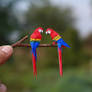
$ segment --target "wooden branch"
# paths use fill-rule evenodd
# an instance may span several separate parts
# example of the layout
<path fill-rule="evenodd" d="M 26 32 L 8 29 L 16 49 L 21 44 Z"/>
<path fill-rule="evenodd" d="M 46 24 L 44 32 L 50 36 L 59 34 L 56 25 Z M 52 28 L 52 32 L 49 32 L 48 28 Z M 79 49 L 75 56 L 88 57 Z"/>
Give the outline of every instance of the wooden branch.
<path fill-rule="evenodd" d="M 17 45 L 21 43 L 25 40 L 28 39 L 28 36 L 23 37 L 22 39 L 15 43 L 10 46 L 15 47 L 17 46 Z"/>
<path fill-rule="evenodd" d="M 30 44 L 23 44 L 22 42 L 27 39 L 28 39 L 28 36 L 23 37 L 22 39 L 15 43 L 10 46 L 15 47 L 31 47 Z M 57 45 L 47 44 L 40 44 L 39 47 L 57 47 Z"/>
<path fill-rule="evenodd" d="M 17 44 L 12 47 L 31 47 L 30 44 L 23 44 L 19 43 L 21 44 Z M 57 45 L 47 44 L 40 44 L 39 47 L 57 47 Z"/>

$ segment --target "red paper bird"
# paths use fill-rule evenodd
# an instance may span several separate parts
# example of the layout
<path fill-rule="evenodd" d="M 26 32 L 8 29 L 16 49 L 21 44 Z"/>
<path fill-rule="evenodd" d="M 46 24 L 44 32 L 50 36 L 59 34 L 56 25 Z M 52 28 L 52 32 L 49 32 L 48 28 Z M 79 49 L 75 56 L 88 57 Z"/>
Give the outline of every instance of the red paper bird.
<path fill-rule="evenodd" d="M 42 38 L 41 32 L 42 34 L 43 30 L 40 26 L 39 28 L 38 28 L 34 31 L 30 37 L 30 43 L 32 50 L 32 59 L 33 65 L 33 69 L 34 77 L 36 75 L 37 77 L 37 73 L 36 64 L 37 58 L 36 47 L 37 49 L 39 45 Z"/>
<path fill-rule="evenodd" d="M 62 65 L 62 50 L 61 52 L 63 46 L 65 49 L 65 47 L 69 47 L 70 49 L 70 46 L 65 42 L 64 41 L 59 34 L 52 29 L 48 28 L 46 31 L 46 34 L 50 34 L 52 40 L 56 42 L 58 47 L 58 51 L 59 59 L 59 66 L 60 72 L 60 76 L 63 76 Z"/>

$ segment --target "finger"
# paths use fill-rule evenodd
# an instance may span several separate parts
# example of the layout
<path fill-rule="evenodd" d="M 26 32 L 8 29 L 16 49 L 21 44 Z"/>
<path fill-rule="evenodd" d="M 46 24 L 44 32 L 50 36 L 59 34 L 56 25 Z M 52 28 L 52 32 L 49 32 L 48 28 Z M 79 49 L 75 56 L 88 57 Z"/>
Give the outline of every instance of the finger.
<path fill-rule="evenodd" d="M 7 88 L 4 84 L 0 84 L 0 92 L 7 92 Z"/>
<path fill-rule="evenodd" d="M 0 49 L 0 65 L 5 63 L 9 58 L 12 54 L 13 52 L 13 48 L 12 47 L 7 45 L 8 46 L 1 46 Z"/>

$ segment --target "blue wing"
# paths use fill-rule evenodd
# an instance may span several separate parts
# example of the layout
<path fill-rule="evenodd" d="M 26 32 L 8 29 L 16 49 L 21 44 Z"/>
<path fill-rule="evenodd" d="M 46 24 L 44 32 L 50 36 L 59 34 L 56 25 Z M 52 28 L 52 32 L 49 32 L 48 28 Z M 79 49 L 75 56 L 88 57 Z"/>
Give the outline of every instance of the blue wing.
<path fill-rule="evenodd" d="M 31 41 L 30 43 L 32 50 L 32 52 L 35 57 L 35 58 L 37 62 L 37 57 L 36 48 L 38 48 L 38 47 L 40 43 L 40 42 L 35 41 Z"/>
<path fill-rule="evenodd" d="M 58 47 L 61 48 L 62 45 L 66 47 L 70 48 L 70 47 L 61 37 L 57 42 Z"/>

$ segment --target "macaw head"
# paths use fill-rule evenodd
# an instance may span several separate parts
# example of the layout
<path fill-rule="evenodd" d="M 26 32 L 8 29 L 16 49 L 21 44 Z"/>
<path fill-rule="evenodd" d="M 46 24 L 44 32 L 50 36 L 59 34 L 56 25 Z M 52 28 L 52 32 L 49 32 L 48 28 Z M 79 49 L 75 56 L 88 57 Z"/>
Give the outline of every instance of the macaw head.
<path fill-rule="evenodd" d="M 43 28 L 40 27 L 36 29 L 35 29 L 34 33 L 35 32 L 43 33 Z"/>
<path fill-rule="evenodd" d="M 46 34 L 49 34 L 51 36 L 52 40 L 57 36 L 59 35 L 57 32 L 50 28 L 49 27 L 46 31 Z"/>
<path fill-rule="evenodd" d="M 46 34 L 50 34 L 54 32 L 54 30 L 50 28 L 49 27 L 46 31 Z"/>

